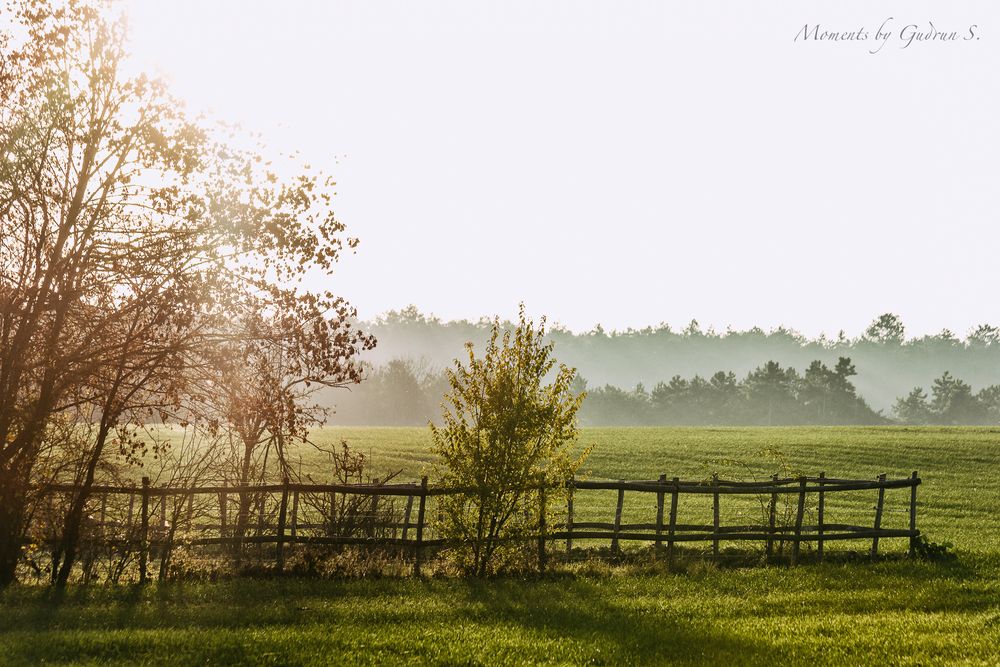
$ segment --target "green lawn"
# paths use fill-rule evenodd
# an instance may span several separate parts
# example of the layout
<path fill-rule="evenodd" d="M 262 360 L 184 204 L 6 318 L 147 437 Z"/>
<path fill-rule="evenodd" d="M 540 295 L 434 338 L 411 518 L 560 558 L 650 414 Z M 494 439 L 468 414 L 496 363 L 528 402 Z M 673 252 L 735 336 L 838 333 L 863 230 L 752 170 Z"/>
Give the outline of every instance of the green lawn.
<path fill-rule="evenodd" d="M 75 587 L 61 601 L 45 588 L 19 587 L 0 595 L 0 664 L 72 663 L 373 664 L 408 662 L 416 664 L 621 663 L 859 664 L 1000 663 L 1000 429 L 828 428 L 776 429 L 592 429 L 583 432 L 583 443 L 595 445 L 587 467 L 591 478 L 650 478 L 658 475 L 703 476 L 713 470 L 705 461 L 730 457 L 750 461 L 764 448 L 780 450 L 795 470 L 832 476 L 921 475 L 919 525 L 934 542 L 953 542 L 958 559 L 947 562 L 882 561 L 722 570 L 706 564 L 676 575 L 657 568 L 576 567 L 542 579 L 510 578 L 489 581 L 392 579 L 235 581 L 146 587 Z M 344 438 L 371 454 L 378 474 L 401 469 L 403 479 L 416 479 L 429 465 L 426 430 L 418 429 L 329 429 L 315 435 L 329 444 Z M 830 511 L 870 513 L 871 499 L 862 498 Z M 650 510 L 648 502 L 626 496 L 627 511 L 636 517 Z M 609 511 L 603 499 L 593 498 L 579 511 L 596 514 Z M 903 514 L 889 514 L 891 521 L 904 522 Z M 897 541 L 888 551 L 905 550 Z"/>
<path fill-rule="evenodd" d="M 950 542 L 963 551 L 1000 555 L 1000 428 L 814 427 L 778 427 L 774 428 L 603 428 L 583 429 L 580 445 L 594 447 L 584 468 L 589 479 L 655 479 L 660 474 L 691 479 L 705 478 L 718 468 L 722 477 L 733 477 L 739 467 L 731 465 L 708 465 L 709 460 L 734 459 L 751 464 L 761 476 L 773 472 L 773 456 L 761 453 L 768 450 L 780 453 L 794 472 L 814 475 L 824 470 L 828 476 L 873 479 L 881 472 L 898 479 L 918 470 L 923 482 L 919 488 L 919 528 L 937 542 Z M 343 439 L 372 457 L 375 476 L 399 471 L 400 480 L 414 480 L 432 471 L 428 431 L 420 428 L 327 428 L 314 433 L 314 441 L 327 447 Z M 834 522 L 840 517 L 869 522 L 872 518 L 876 492 L 860 492 L 827 498 L 827 521 Z M 589 492 L 576 499 L 577 520 L 614 520 L 614 492 Z M 626 494 L 625 520 L 653 520 L 655 513 L 654 494 Z M 885 525 L 905 527 L 908 490 L 887 491 Z M 722 501 L 723 523 L 727 512 L 747 511 L 752 499 L 729 496 Z M 710 518 L 711 498 L 683 498 L 703 520 Z M 906 546 L 898 540 L 894 547 Z"/>

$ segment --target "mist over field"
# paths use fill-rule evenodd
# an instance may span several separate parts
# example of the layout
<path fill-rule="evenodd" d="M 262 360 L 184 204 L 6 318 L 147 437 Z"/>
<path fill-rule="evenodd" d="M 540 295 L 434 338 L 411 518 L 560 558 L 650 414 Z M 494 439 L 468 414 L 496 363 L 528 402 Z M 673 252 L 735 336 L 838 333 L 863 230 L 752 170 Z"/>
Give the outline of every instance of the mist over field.
<path fill-rule="evenodd" d="M 0 665 L 325 665 L 1000 664 L 1000 483 L 1000 331 L 996 165 L 1000 147 L 1000 2 L 875 2 L 519 0 L 0 0 Z"/>
<path fill-rule="evenodd" d="M 833 368 L 841 357 L 849 358 L 857 374 L 850 378 L 858 396 L 873 410 L 892 420 L 896 403 L 919 386 L 931 401 L 934 381 L 946 373 L 969 385 L 973 394 L 1000 384 L 1000 329 L 985 323 L 962 335 L 945 330 L 935 335 L 908 338 L 903 320 L 889 313 L 873 317 L 870 327 L 852 338 L 842 332 L 837 338 L 808 338 L 789 328 L 715 331 L 701 328 L 695 320 L 685 325 L 660 324 L 637 330 L 608 331 L 598 326 L 588 332 L 576 333 L 555 324 L 548 332 L 559 361 L 576 368 L 590 395 L 582 414 L 585 423 L 606 424 L 608 419 L 588 416 L 587 403 L 593 404 L 607 384 L 626 393 L 652 392 L 659 383 L 669 384 L 672 378 L 690 381 L 697 376 L 707 381 L 718 372 L 732 373 L 738 383 L 770 360 L 802 376 L 814 360 Z M 324 404 L 335 407 L 330 423 L 421 423 L 435 415 L 439 396 L 448 388 L 439 372 L 464 355 L 466 341 L 481 349 L 489 333 L 490 319 L 446 321 L 412 308 L 387 313 L 361 326 L 376 337 L 379 344 L 364 357 L 372 372 L 394 361 L 404 360 L 418 382 L 423 379 L 427 405 L 410 416 L 400 415 L 402 399 L 372 397 L 364 383 L 350 391 L 332 390 L 323 396 Z M 873 419 L 841 418 L 833 423 L 879 423 Z M 613 419 L 614 424 L 643 423 L 625 416 Z M 989 423 L 993 420 L 959 418 L 953 421 Z M 397 381 L 395 391 L 404 395 L 408 390 Z M 365 412 L 363 404 L 382 401 Z M 767 422 L 749 417 L 750 423 Z"/>

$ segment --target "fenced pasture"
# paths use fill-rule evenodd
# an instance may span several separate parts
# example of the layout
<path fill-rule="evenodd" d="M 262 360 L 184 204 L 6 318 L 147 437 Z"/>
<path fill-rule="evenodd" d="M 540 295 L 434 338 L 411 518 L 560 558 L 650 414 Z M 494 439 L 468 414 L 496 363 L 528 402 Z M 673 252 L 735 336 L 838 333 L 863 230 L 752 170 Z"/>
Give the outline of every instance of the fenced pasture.
<path fill-rule="evenodd" d="M 791 546 L 790 562 L 797 562 L 803 543 L 815 543 L 817 554 L 822 557 L 827 543 L 851 540 L 871 540 L 870 552 L 873 557 L 878 554 L 880 539 L 905 538 L 911 555 L 920 532 L 917 528 L 917 488 L 921 481 L 915 470 L 909 478 L 890 480 L 882 473 L 876 480 L 836 479 L 825 476 L 780 478 L 776 475 L 765 481 L 722 480 L 715 474 L 711 480 L 686 481 L 661 475 L 658 480 L 609 482 L 593 481 L 571 481 L 567 520 L 561 531 L 551 535 L 555 539 L 565 539 L 570 551 L 574 540 L 610 540 L 612 553 L 620 551 L 620 540 L 651 542 L 671 554 L 677 542 L 710 542 L 712 557 L 720 556 L 720 544 L 728 542 L 763 542 L 768 557 L 780 552 L 786 544 Z M 845 492 L 874 492 L 873 512 L 868 524 L 827 522 L 827 503 Z M 588 490 L 609 490 L 616 493 L 614 522 L 575 521 L 573 499 L 575 495 Z M 626 493 L 655 495 L 656 517 L 654 522 L 622 523 Z M 684 497 L 711 498 L 711 523 L 684 523 L 677 520 Z M 906 527 L 889 527 L 883 521 L 886 511 L 886 491 L 896 489 L 906 489 Z M 721 518 L 724 499 L 743 499 L 739 504 L 745 511 L 732 511 L 736 519 L 743 518 L 745 523 L 724 523 Z M 745 519 L 753 514 L 756 505 L 764 522 L 748 524 Z M 783 503 L 787 509 L 779 510 L 781 497 L 792 497 L 795 501 Z M 807 506 L 812 514 L 813 523 L 807 522 Z M 807 504 L 812 498 L 815 506 Z"/>
<path fill-rule="evenodd" d="M 738 543 L 797 564 L 804 544 L 812 544 L 821 559 L 830 543 L 865 541 L 864 549 L 877 556 L 881 541 L 903 538 L 912 556 L 917 538 L 917 488 L 921 480 L 915 471 L 908 478 L 890 479 L 883 473 L 873 480 L 802 476 L 749 481 L 719 479 L 688 480 L 662 475 L 656 480 L 595 481 L 570 479 L 561 487 L 535 487 L 524 491 L 538 494 L 539 503 L 533 531 L 510 538 L 535 545 L 537 569 L 544 571 L 551 557 L 569 559 L 582 546 L 609 547 L 611 557 L 621 555 L 623 543 L 649 543 L 671 560 L 678 544 L 709 543 L 707 555 L 718 559 L 722 545 Z M 313 484 L 290 483 L 248 486 L 154 487 L 146 477 L 138 487 L 96 486 L 91 489 L 81 563 L 82 579 L 124 580 L 134 574 L 141 583 L 149 580 L 152 561 L 160 579 L 167 579 L 173 550 L 180 546 L 241 561 L 266 562 L 279 572 L 285 568 L 286 550 L 300 545 L 336 547 L 349 545 L 371 550 L 391 550 L 410 559 L 415 575 L 433 550 L 456 545 L 437 534 L 436 498 L 458 494 L 475 495 L 477 490 L 432 487 L 425 476 L 419 483 Z M 868 496 L 873 510 L 867 518 L 855 516 L 853 522 L 829 521 L 828 507 L 847 494 Z M 79 486 L 52 485 L 39 489 L 43 505 L 57 506 L 59 496 L 79 493 Z M 41 573 L 45 549 L 60 544 L 55 532 L 34 545 L 33 569 Z M 887 492 L 906 495 L 891 508 L 905 507 L 905 522 L 900 526 L 887 515 Z M 579 516 L 574 507 L 587 495 L 598 497 L 585 503 L 591 515 L 599 506 L 608 521 Z M 627 497 L 635 516 L 653 504 L 656 518 L 651 521 L 624 520 Z M 566 505 L 554 507 L 545 499 L 559 491 Z"/>
<path fill-rule="evenodd" d="M 885 471 L 888 481 L 904 480 L 919 469 L 918 528 L 931 542 L 953 542 L 951 560 L 830 558 L 806 567 L 717 568 L 711 557 L 712 540 L 676 543 L 710 556 L 677 573 L 662 559 L 628 559 L 629 548 L 656 543 L 620 539 L 624 565 L 591 558 L 565 563 L 547 577 L 507 577 L 480 581 L 461 578 L 242 579 L 129 586 L 71 586 L 61 599 L 47 586 L 17 586 L 0 595 L 0 661 L 12 664 L 207 664 L 386 664 L 833 664 L 995 664 L 1000 637 L 1000 489 L 992 472 L 1000 467 L 1000 430 L 984 428 L 677 428 L 583 429 L 580 444 L 595 448 L 584 470 L 588 482 L 616 484 L 619 479 L 658 481 L 659 472 L 708 484 L 716 467 L 721 480 L 740 477 L 716 460 L 762 461 L 756 453 L 771 450 L 783 453 L 782 469 L 818 478 L 818 471 L 871 484 Z M 344 439 L 370 456 L 372 476 L 417 479 L 430 472 L 426 428 L 324 428 L 312 436 L 326 446 Z M 608 528 L 600 539 L 580 538 L 584 522 L 615 524 L 618 489 L 575 489 L 573 550 L 593 545 L 609 551 Z M 824 494 L 824 523 L 874 527 L 878 488 Z M 720 525 L 767 525 L 770 497 L 765 494 L 720 494 Z M 621 532 L 653 533 L 625 526 L 656 523 L 657 491 L 624 491 Z M 714 493 L 680 494 L 677 524 L 713 525 Z M 882 528 L 908 529 L 909 489 L 885 489 Z M 192 522 L 206 526 L 204 537 L 217 536 L 219 496 L 207 494 L 193 500 Z M 778 495 L 777 523 L 794 522 L 799 496 L 795 491 Z M 871 538 L 823 542 L 831 557 L 839 548 L 870 552 Z M 818 525 L 818 492 L 806 493 L 803 527 Z M 160 497 L 150 496 L 150 543 L 158 539 Z M 128 517 L 129 495 L 109 496 L 107 512 Z M 880 539 L 879 551 L 907 552 L 908 538 Z M 765 551 L 766 541 L 727 542 L 720 541 L 721 559 L 732 545 Z M 405 516 L 407 496 L 383 496 L 378 504 L 393 502 L 395 516 Z M 565 542 L 552 538 L 546 545 L 552 561 L 565 557 Z M 267 495 L 267 517 L 280 513 L 280 489 Z M 262 556 L 274 563 L 276 544 L 261 544 Z M 157 577 L 158 551 L 150 554 L 149 577 Z M 237 495 L 228 496 L 227 525 L 231 525 Z M 429 496 L 424 514 L 434 517 L 437 496 Z M 304 545 L 287 545 L 286 569 L 292 567 L 292 554 Z M 802 541 L 802 549 L 816 557 L 817 541 Z M 184 519 L 188 504 L 167 501 Z M 133 522 L 141 520 L 139 495 L 134 499 Z M 670 492 L 664 498 L 664 522 L 669 524 Z M 302 513 L 300 497 L 299 529 L 314 521 Z M 99 498 L 87 510 L 99 517 Z"/>
<path fill-rule="evenodd" d="M 685 479 L 708 481 L 714 471 L 723 479 L 767 479 L 777 469 L 783 477 L 816 476 L 820 470 L 845 478 L 873 481 L 883 472 L 891 479 L 907 478 L 916 469 L 925 482 L 919 488 L 919 527 L 922 534 L 935 541 L 953 543 L 955 547 L 970 553 L 1000 553 L 1000 519 L 994 508 L 1000 505 L 1000 487 L 989 472 L 1000 468 L 1000 429 L 955 427 L 721 427 L 717 428 L 641 427 L 633 428 L 587 428 L 581 430 L 580 445 L 594 447 L 581 476 L 594 482 L 657 478 L 662 471 Z M 375 477 L 397 472 L 400 479 L 418 479 L 431 468 L 426 428 L 356 427 L 327 427 L 314 432 L 316 442 L 330 446 L 344 439 L 370 456 Z M 873 520 L 876 497 L 872 492 L 843 493 L 825 504 L 825 521 L 866 525 Z M 613 522 L 618 493 L 614 490 L 592 491 L 577 495 L 574 506 L 575 521 Z M 720 508 L 722 523 L 764 523 L 759 495 L 726 495 Z M 623 524 L 655 522 L 655 494 L 628 494 L 623 507 Z M 712 495 L 687 496 L 678 509 L 680 523 L 711 523 Z M 883 519 L 889 525 L 905 527 L 908 498 L 905 491 L 887 492 Z M 789 516 L 795 509 L 794 494 L 779 495 L 779 516 Z M 818 495 L 808 494 L 804 520 L 816 517 Z M 889 548 L 905 544 L 906 540 L 890 541 Z"/>

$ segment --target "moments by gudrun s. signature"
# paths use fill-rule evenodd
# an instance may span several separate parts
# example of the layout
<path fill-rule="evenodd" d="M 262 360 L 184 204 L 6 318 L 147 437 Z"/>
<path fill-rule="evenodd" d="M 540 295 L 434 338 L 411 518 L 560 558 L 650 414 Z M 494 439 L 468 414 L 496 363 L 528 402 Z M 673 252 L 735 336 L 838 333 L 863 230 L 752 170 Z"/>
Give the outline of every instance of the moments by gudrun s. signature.
<path fill-rule="evenodd" d="M 980 40 L 980 29 L 977 23 L 958 29 L 941 29 L 931 21 L 920 23 L 902 23 L 889 16 L 874 30 L 864 27 L 853 30 L 833 30 L 825 28 L 820 24 L 805 24 L 795 35 L 794 42 L 826 41 L 831 42 L 873 42 L 868 52 L 872 54 L 879 53 L 890 42 L 895 42 L 900 49 L 908 49 L 917 44 L 930 43 L 971 42 Z"/>

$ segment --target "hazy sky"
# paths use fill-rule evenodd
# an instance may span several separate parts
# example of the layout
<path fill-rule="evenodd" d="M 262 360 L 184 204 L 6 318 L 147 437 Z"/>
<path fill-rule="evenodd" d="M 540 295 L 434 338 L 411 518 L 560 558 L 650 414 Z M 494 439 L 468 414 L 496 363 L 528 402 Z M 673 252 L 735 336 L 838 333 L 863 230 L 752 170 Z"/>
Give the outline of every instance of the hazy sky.
<path fill-rule="evenodd" d="M 808 2 L 798 1 L 659 2 L 498 2 L 230 2 L 131 0 L 133 49 L 140 64 L 160 69 L 190 106 L 263 132 L 277 149 L 296 149 L 338 177 L 338 214 L 362 243 L 356 255 L 345 258 L 331 287 L 351 300 L 364 318 L 412 303 L 446 318 L 513 315 L 518 301 L 574 329 L 639 327 L 664 321 L 681 326 L 692 318 L 715 328 L 788 325 L 807 334 L 857 334 L 879 312 L 901 313 L 911 335 L 951 329 L 961 334 L 982 320 L 1000 324 L 1000 218 L 1000 76 L 1000 2 Z M 928 28 L 966 34 L 973 23 L 980 39 L 903 45 L 898 32 L 909 23 Z M 867 42 L 793 41 L 805 24 L 826 30 L 870 32 Z M 891 38 L 875 56 L 875 30 L 890 16 Z"/>

